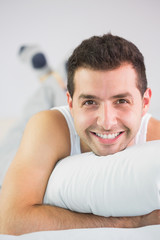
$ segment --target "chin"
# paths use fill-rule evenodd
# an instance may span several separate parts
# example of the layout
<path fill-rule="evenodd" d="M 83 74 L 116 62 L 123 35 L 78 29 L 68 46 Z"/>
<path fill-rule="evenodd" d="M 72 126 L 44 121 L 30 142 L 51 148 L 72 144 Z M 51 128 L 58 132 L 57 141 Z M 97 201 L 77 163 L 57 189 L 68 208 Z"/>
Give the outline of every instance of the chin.
<path fill-rule="evenodd" d="M 95 155 L 100 156 L 104 156 L 111 155 L 119 151 L 106 151 L 108 152 L 104 151 L 93 151 Z"/>
<path fill-rule="evenodd" d="M 106 149 L 101 150 L 95 149 L 97 150 L 93 151 L 97 156 L 105 156 L 114 154 L 121 151 L 125 150 L 127 146 L 123 146 L 117 149 L 114 148 L 106 150 Z"/>

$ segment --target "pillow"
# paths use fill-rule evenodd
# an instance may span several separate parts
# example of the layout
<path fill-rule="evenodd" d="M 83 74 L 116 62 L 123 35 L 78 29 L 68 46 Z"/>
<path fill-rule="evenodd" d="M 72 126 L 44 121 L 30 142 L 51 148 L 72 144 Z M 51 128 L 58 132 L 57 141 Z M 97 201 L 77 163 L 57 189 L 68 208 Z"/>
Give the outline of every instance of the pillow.
<path fill-rule="evenodd" d="M 69 209 L 77 212 L 90 213 L 103 216 L 134 216 L 147 214 L 156 209 L 160 209 L 160 141 L 158 140 L 139 145 L 132 146 L 123 151 L 107 156 L 97 156 L 91 152 L 78 155 L 70 156 L 58 162 L 50 177 L 44 198 L 44 203 L 54 205 L 60 207 Z"/>

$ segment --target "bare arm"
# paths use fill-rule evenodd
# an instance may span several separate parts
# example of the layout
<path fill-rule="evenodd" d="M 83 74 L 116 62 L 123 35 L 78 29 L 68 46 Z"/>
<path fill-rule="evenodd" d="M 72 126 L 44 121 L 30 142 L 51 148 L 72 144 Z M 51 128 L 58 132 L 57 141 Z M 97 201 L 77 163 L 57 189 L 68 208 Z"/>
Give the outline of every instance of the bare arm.
<path fill-rule="evenodd" d="M 13 234 L 17 235 L 32 232 L 46 230 L 54 230 L 78 228 L 112 227 L 137 227 L 160 223 L 158 211 L 152 213 L 152 214 L 144 216 L 123 218 L 109 218 L 101 217 L 90 214 L 82 214 L 56 207 L 44 205 L 42 204 L 45 191 L 49 177 L 57 161 L 62 158 L 69 155 L 70 147 L 67 143 L 69 142 L 69 133 L 64 120 L 60 113 L 47 112 L 38 114 L 30 121 L 26 128 L 20 147 L 12 164 L 6 176 L 2 189 L 0 197 L 0 233 L 4 234 Z"/>
<path fill-rule="evenodd" d="M 0 195 L 0 226 L 1 232 L 22 233 L 33 230 L 34 231 L 50 229 L 55 228 L 54 215 L 52 216 L 52 207 L 47 207 L 42 205 L 44 195 L 48 179 L 57 161 L 65 156 L 69 155 L 70 149 L 68 128 L 62 115 L 57 111 L 46 111 L 48 112 L 43 112 L 36 115 L 30 120 L 26 127 L 23 138 L 18 151 L 9 169 L 4 181 Z"/>
<path fill-rule="evenodd" d="M 160 140 L 160 121 L 153 118 L 150 118 L 148 125 L 147 134 L 147 141 Z"/>

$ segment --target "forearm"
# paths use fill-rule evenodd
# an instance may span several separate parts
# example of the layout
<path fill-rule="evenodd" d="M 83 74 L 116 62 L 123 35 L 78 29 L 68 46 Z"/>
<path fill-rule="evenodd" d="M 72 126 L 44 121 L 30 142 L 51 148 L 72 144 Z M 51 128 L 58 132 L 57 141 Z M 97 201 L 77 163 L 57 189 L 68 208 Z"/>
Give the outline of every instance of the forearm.
<path fill-rule="evenodd" d="M 116 218 L 112 217 L 107 218 L 98 216 L 91 214 L 76 213 L 68 210 L 56 207 L 44 205 L 35 205 L 37 206 L 28 207 L 20 211 L 16 211 L 16 213 L 12 212 L 6 216 L 1 215 L 2 218 L 1 223 L 1 234 L 5 234 L 18 235 L 31 232 L 50 230 L 62 230 L 66 229 L 87 228 L 93 228 L 110 227 L 125 228 L 136 227 L 140 226 L 141 217 Z"/>

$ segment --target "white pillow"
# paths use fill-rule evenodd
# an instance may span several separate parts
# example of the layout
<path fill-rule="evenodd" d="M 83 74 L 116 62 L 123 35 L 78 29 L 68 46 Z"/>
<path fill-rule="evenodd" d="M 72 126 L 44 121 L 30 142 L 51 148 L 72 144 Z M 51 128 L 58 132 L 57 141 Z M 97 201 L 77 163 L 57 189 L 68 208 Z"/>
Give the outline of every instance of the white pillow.
<path fill-rule="evenodd" d="M 91 152 L 68 157 L 58 162 L 50 177 L 44 199 L 44 203 L 66 208 L 78 212 L 91 213 L 103 216 L 133 216 L 146 214 L 156 209 L 160 209 L 160 141 L 152 141 L 144 144 L 130 147 L 125 150 L 109 156 L 97 156 Z"/>

